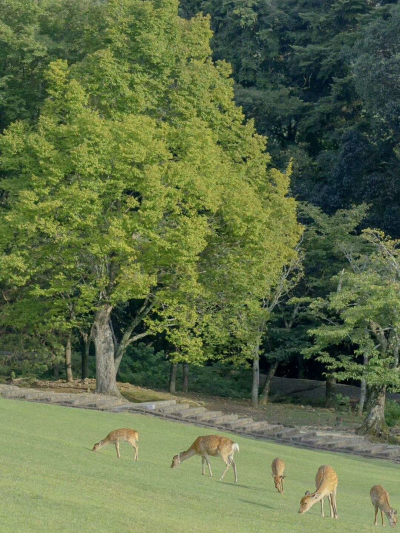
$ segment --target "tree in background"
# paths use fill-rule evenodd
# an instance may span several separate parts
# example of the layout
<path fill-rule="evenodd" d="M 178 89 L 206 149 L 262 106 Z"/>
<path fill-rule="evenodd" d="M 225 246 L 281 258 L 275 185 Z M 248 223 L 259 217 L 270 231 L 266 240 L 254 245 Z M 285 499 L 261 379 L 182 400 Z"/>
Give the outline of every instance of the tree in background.
<path fill-rule="evenodd" d="M 370 406 L 365 420 L 359 431 L 370 435 L 387 437 L 388 431 L 384 416 L 386 389 L 398 390 L 400 383 L 398 367 L 400 342 L 400 301 L 398 296 L 400 287 L 400 270 L 398 242 L 386 237 L 381 231 L 365 230 L 360 238 L 360 249 L 348 251 L 349 268 L 337 276 L 337 290 L 329 295 L 328 300 L 315 302 L 314 307 L 324 322 L 320 327 L 309 332 L 315 337 L 315 345 L 307 350 L 308 354 L 318 355 L 318 359 L 326 364 L 336 377 L 343 379 L 352 379 L 365 382 L 370 391 Z M 340 352 L 335 357 L 326 349 L 335 344 Z M 353 345 L 351 350 L 344 349 L 346 343 Z"/>
<path fill-rule="evenodd" d="M 397 92 L 395 75 L 388 83 L 388 77 L 395 67 L 398 36 L 396 17 L 397 0 L 381 1 L 358 0 L 354 1 L 329 0 L 324 2 L 297 0 L 282 1 L 234 0 L 183 0 L 181 10 L 186 17 L 200 11 L 210 14 L 215 35 L 212 44 L 215 59 L 225 58 L 232 63 L 235 82 L 235 96 L 248 118 L 254 118 L 257 131 L 269 137 L 269 150 L 277 167 L 285 168 L 289 159 L 294 158 L 291 189 L 298 200 L 310 202 L 331 216 L 339 209 L 350 209 L 353 204 L 369 203 L 370 207 L 366 224 L 374 227 L 380 227 L 393 236 L 400 236 L 398 207 L 399 203 L 398 184 L 395 178 L 398 163 L 387 125 L 377 118 L 389 105 L 395 115 Z M 385 92 L 384 86 L 392 89 L 384 107 L 379 104 Z M 378 115 L 373 112 L 379 107 L 383 110 Z M 379 98 L 373 98 L 376 92 L 381 93 Z M 363 77 L 363 69 L 370 71 Z"/>

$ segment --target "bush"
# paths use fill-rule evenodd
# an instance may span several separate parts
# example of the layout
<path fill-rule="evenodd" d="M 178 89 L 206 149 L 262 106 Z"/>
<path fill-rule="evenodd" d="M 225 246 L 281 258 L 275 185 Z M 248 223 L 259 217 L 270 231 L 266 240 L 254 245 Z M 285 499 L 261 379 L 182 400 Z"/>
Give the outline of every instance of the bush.
<path fill-rule="evenodd" d="M 399 424 L 400 422 L 400 404 L 399 404 L 395 401 L 391 400 L 387 400 L 386 402 L 385 409 L 385 420 L 387 424 L 389 427 L 393 427 Z"/>
<path fill-rule="evenodd" d="M 164 389 L 168 389 L 170 364 L 166 358 L 165 353 L 162 351 L 155 353 L 152 346 L 141 343 L 136 346 L 129 346 L 125 354 L 122 359 L 117 377 L 118 381 L 128 382 L 138 386 L 153 388 Z"/>
<path fill-rule="evenodd" d="M 130 346 L 122 359 L 117 378 L 119 381 L 128 382 L 138 386 L 167 390 L 169 385 L 170 363 L 163 351 L 155 353 L 153 347 L 141 343 L 136 346 Z M 191 365 L 189 377 L 189 391 L 235 398 L 250 397 L 251 385 L 251 371 L 236 368 L 231 365 L 218 362 L 202 367 Z M 176 391 L 181 390 L 182 378 L 182 365 L 179 365 L 176 382 Z"/>
<path fill-rule="evenodd" d="M 345 396 L 341 394 L 336 394 L 336 403 L 339 409 L 344 410 L 345 410 L 349 409 L 350 405 L 350 398 L 349 396 Z"/>

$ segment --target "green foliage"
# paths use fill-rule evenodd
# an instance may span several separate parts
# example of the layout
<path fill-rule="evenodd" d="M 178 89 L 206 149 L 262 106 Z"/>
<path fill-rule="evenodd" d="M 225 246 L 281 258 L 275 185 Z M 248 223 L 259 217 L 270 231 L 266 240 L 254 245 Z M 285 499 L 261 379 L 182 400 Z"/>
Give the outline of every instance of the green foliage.
<path fill-rule="evenodd" d="M 190 365 L 189 386 L 190 392 L 236 398 L 249 398 L 251 378 L 251 371 L 236 368 L 229 364 L 221 362 L 215 362 L 206 366 Z M 138 386 L 167 390 L 169 381 L 170 368 L 171 364 L 163 351 L 155 352 L 152 346 L 139 343 L 138 345 L 129 347 L 120 367 L 117 379 L 123 382 L 128 382 Z M 179 364 L 176 382 L 176 389 L 181 391 L 182 371 L 182 366 Z"/>
<path fill-rule="evenodd" d="M 61 343 L 71 330 L 89 331 L 97 312 L 133 302 L 150 301 L 155 309 L 146 318 L 150 333 L 167 331 L 168 340 L 176 347 L 174 359 L 200 363 L 234 332 L 243 345 L 254 338 L 254 325 L 265 310 L 259 307 L 277 282 L 283 266 L 292 259 L 301 230 L 296 221 L 295 200 L 288 198 L 289 176 L 269 167 L 270 158 L 265 149 L 266 143 L 234 103 L 230 68 L 225 62 L 211 62 L 209 42 L 211 35 L 208 18 L 198 15 L 189 22 L 177 17 L 178 4 L 173 0 L 161 3 L 130 0 L 76 4 L 54 0 L 42 5 L 44 25 L 37 30 L 50 32 L 59 43 L 65 37 L 65 47 L 40 75 L 46 86 L 46 98 L 31 105 L 40 110 L 38 118 L 12 123 L 0 139 L 3 195 L 0 216 L 1 280 L 8 294 L 1 312 L 1 324 L 15 332 L 29 325 L 36 334 L 46 331 L 59 336 Z M 70 36 L 66 35 L 71 20 L 81 19 Z M 225 326 L 220 334 L 212 323 Z M 62 15 L 58 21 L 54 18 L 57 7 Z"/>
<path fill-rule="evenodd" d="M 400 423 L 400 406 L 398 402 L 391 400 L 387 400 L 385 406 L 385 418 L 386 424 L 390 427 L 398 426 Z"/>
<path fill-rule="evenodd" d="M 215 58 L 229 60 L 233 66 L 236 100 L 243 108 L 247 117 L 254 118 L 257 130 L 269 137 L 269 149 L 277 166 L 283 169 L 293 157 L 292 191 L 298 199 L 317 205 L 330 215 L 339 209 L 348 209 L 352 204 L 371 203 L 367 225 L 379 227 L 394 236 L 400 236 L 399 215 L 399 188 L 395 177 L 398 166 L 397 145 L 388 129 L 398 131 L 398 96 L 396 71 L 398 59 L 398 0 L 379 1 L 375 0 L 329 0 L 322 2 L 298 0 L 228 0 L 183 0 L 180 11 L 188 18 L 199 11 L 210 14 L 214 37 L 212 43 Z"/>
<path fill-rule="evenodd" d="M 318 360 L 325 363 L 338 379 L 350 379 L 365 380 L 368 385 L 374 387 L 391 387 L 396 390 L 400 388 L 398 366 L 400 314 L 399 286 L 399 255 L 398 242 L 386 237 L 381 231 L 365 230 L 358 239 L 360 243 L 358 248 L 348 250 L 349 269 L 341 272 L 336 278 L 337 290 L 331 293 L 326 300 L 319 299 L 313 303 L 313 310 L 323 322 L 321 326 L 309 332 L 315 337 L 315 345 L 304 351 L 309 355 L 317 355 Z M 337 347 L 337 356 L 328 350 L 332 345 Z"/>
<path fill-rule="evenodd" d="M 337 394 L 335 395 L 337 406 L 338 404 L 339 408 L 347 411 L 350 405 L 350 397 L 341 394 Z"/>
<path fill-rule="evenodd" d="M 121 363 L 117 377 L 118 381 L 128 382 L 138 386 L 166 390 L 168 387 L 170 363 L 167 360 L 164 351 L 155 352 L 152 346 L 147 346 L 140 342 L 136 347 L 130 346 L 127 350 L 126 354 Z"/>

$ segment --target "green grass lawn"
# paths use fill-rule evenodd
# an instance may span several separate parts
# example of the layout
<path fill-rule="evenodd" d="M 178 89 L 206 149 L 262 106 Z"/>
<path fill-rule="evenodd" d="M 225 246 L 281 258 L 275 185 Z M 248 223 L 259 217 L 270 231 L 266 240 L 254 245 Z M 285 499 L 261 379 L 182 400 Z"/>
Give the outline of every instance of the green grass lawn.
<path fill-rule="evenodd" d="M 353 532 L 376 531 L 373 525 L 374 512 L 368 492 L 373 484 L 381 484 L 389 491 L 393 508 L 400 504 L 400 467 L 388 462 L 305 450 L 232 436 L 240 446 L 240 452 L 235 455 L 238 470 L 239 484 L 233 484 L 233 472 L 229 470 L 223 482 L 217 481 L 225 466 L 220 458 L 211 458 L 214 478 L 201 476 L 201 458 L 193 457 L 176 469 L 169 469 L 173 455 L 188 448 L 197 436 L 213 433 L 209 430 L 140 415 L 113 414 L 0 399 L 0 531 L 9 533 L 62 532 L 152 533 L 225 532 L 245 533 L 332 532 Z M 320 517 L 319 503 L 303 516 L 297 514 L 300 499 L 306 490 L 314 490 L 314 479 L 318 466 L 329 463 L 338 472 L 338 521 Z M 121 459 L 117 459 L 114 446 L 110 446 L 97 453 L 91 453 L 92 446 L 110 431 L 122 427 L 132 427 L 140 433 L 139 463 L 133 461 L 133 448 L 127 444 L 121 444 Z M 270 470 L 271 462 L 278 455 L 287 464 L 285 493 L 282 497 L 274 488 Z"/>

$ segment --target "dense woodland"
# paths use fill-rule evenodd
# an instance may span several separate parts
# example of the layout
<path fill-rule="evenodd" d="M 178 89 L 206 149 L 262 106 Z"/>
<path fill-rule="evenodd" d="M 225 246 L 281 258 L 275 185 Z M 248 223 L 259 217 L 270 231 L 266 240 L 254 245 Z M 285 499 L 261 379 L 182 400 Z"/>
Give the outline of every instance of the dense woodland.
<path fill-rule="evenodd" d="M 276 374 L 327 380 L 328 402 L 334 402 L 335 380 L 360 384 L 359 414 L 367 413 L 361 431 L 387 434 L 384 413 L 386 391 L 400 390 L 399 367 L 400 329 L 400 51 L 400 5 L 396 2 L 356 0 L 184 0 L 180 5 L 174 0 L 0 0 L 0 299 L 1 371 L 3 376 L 96 376 L 98 393 L 118 394 L 116 379 L 152 378 L 154 386 L 163 386 L 171 371 L 170 387 L 174 388 L 177 369 L 183 365 L 184 389 L 192 368 L 201 383 L 246 376 L 253 405 L 267 402 L 271 378 Z M 260 388 L 260 367 L 268 376 Z"/>

